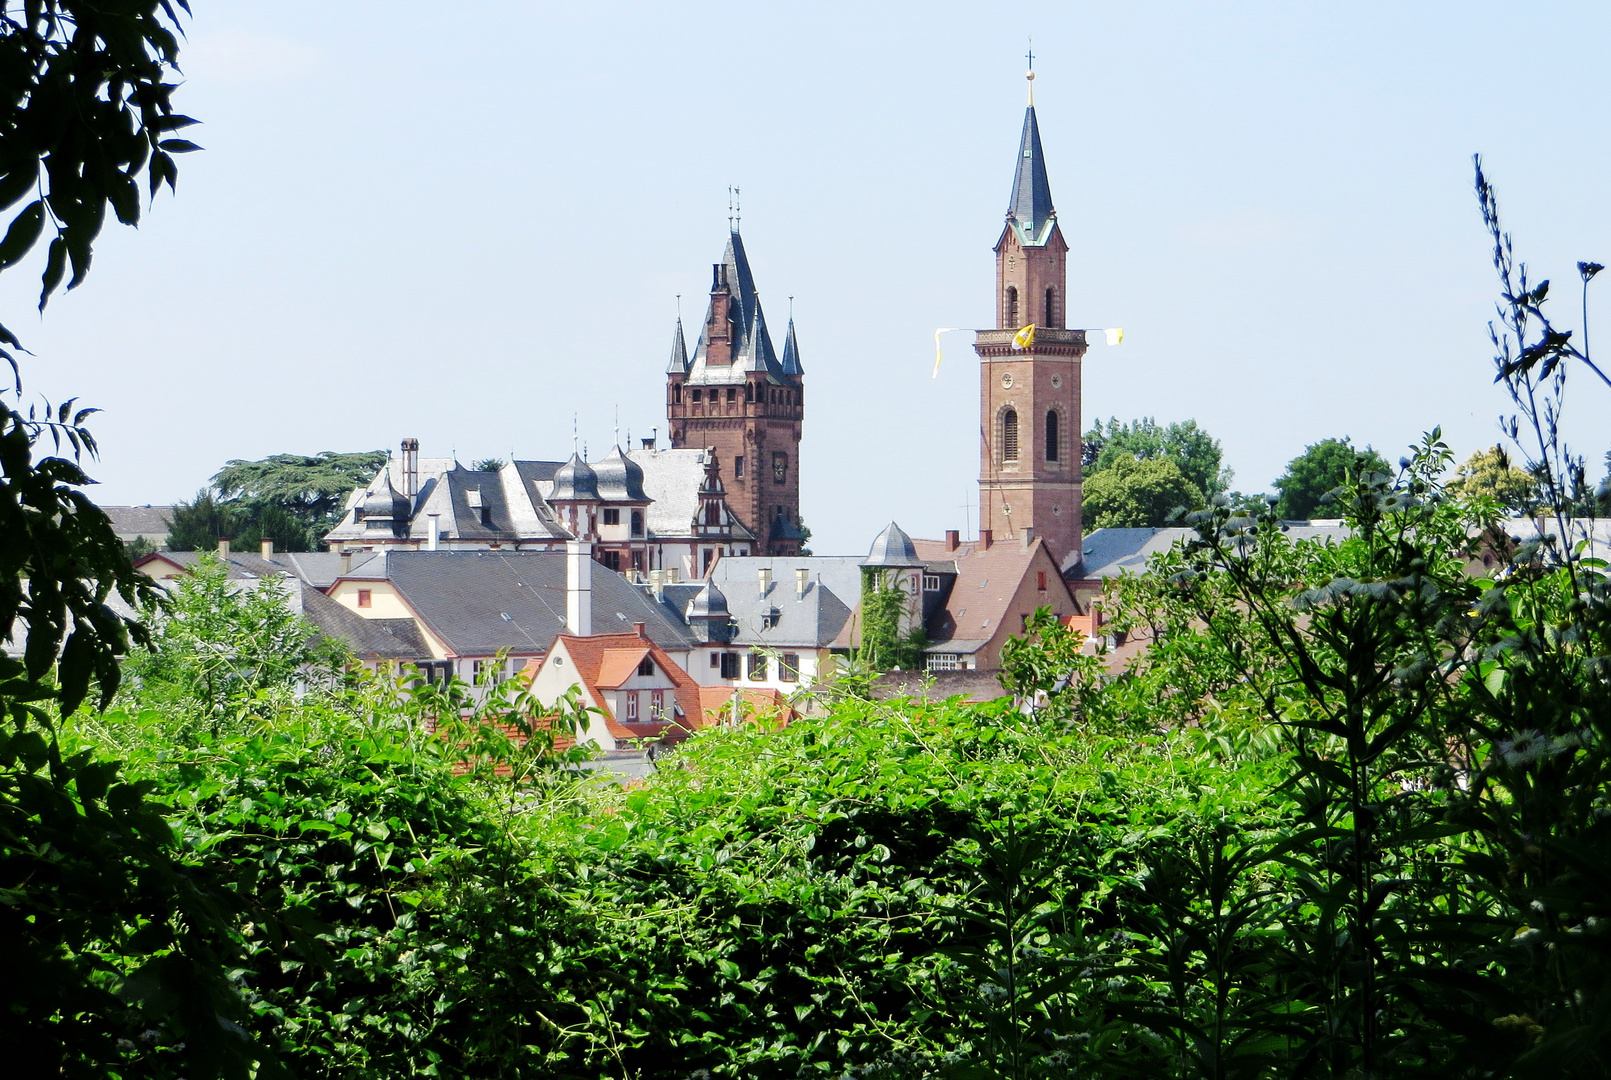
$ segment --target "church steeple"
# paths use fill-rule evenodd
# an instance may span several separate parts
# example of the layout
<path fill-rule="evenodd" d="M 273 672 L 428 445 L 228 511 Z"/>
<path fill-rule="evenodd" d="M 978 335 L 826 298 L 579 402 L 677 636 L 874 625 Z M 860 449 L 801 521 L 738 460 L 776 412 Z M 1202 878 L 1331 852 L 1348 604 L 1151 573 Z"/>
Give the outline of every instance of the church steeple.
<path fill-rule="evenodd" d="M 671 352 L 671 357 L 667 369 L 668 373 L 678 373 L 685 374 L 689 366 L 689 362 L 682 321 L 679 314 L 676 323 Z"/>
<path fill-rule="evenodd" d="M 1020 243 L 1027 247 L 1043 246 L 1049 238 L 1056 214 L 1050 190 L 1035 109 L 1032 101 L 1026 110 L 1008 217 L 1019 235 Z"/>

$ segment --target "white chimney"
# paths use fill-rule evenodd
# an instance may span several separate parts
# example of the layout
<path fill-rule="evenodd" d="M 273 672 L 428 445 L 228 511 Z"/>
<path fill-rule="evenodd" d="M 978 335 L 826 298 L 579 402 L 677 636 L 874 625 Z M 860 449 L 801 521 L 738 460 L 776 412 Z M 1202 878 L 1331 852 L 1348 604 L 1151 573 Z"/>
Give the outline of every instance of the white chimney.
<path fill-rule="evenodd" d="M 271 558 L 275 551 L 273 539 L 262 539 L 260 542 L 260 549 L 261 557 L 266 560 Z"/>
<path fill-rule="evenodd" d="M 758 575 L 759 595 L 764 598 L 769 592 L 772 582 L 772 571 L 770 567 L 763 566 L 758 571 Z"/>
<path fill-rule="evenodd" d="M 657 569 L 649 571 L 649 578 L 655 603 L 663 602 L 667 571 Z"/>
<path fill-rule="evenodd" d="M 428 517 L 428 527 L 427 550 L 432 551 L 439 551 L 440 532 L 439 513 L 430 513 Z"/>
<path fill-rule="evenodd" d="M 1022 536 L 1023 546 L 1027 548 L 1033 546 L 1035 535 L 1034 528 L 1027 526 L 1022 529 Z"/>
<path fill-rule="evenodd" d="M 417 438 L 404 438 L 401 444 L 402 472 L 402 494 L 409 497 L 415 496 L 419 490 L 419 471 L 418 462 L 419 442 Z"/>
<path fill-rule="evenodd" d="M 230 545 L 230 539 L 219 539 L 217 543 L 217 554 L 220 559 L 225 560 L 229 558 L 231 552 Z"/>
<path fill-rule="evenodd" d="M 343 576 L 347 575 L 351 570 L 353 553 L 349 550 L 344 550 L 340 552 L 340 571 Z"/>
<path fill-rule="evenodd" d="M 590 636 L 592 632 L 591 578 L 593 544 L 585 541 L 567 541 L 566 546 L 566 633 L 577 636 Z"/>
<path fill-rule="evenodd" d="M 800 567 L 795 569 L 797 599 L 803 598 L 809 586 L 809 569 L 805 567 Z"/>

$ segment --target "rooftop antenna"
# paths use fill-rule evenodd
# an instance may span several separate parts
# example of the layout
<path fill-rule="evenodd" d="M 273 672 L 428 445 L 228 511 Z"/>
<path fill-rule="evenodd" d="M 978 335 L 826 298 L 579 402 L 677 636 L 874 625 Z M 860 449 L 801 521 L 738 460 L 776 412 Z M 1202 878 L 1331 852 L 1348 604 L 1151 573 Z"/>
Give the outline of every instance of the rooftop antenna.
<path fill-rule="evenodd" d="M 621 430 L 619 420 L 619 407 L 617 403 L 615 407 L 615 422 L 613 432 L 616 448 L 620 449 L 620 438 Z"/>
<path fill-rule="evenodd" d="M 677 318 L 680 323 L 681 318 L 680 298 L 680 293 L 676 295 L 676 302 Z"/>
<path fill-rule="evenodd" d="M 735 219 L 735 189 L 732 185 L 728 185 L 728 191 L 729 199 L 728 216 L 730 232 L 736 231 L 734 227 Z"/>
<path fill-rule="evenodd" d="M 741 226 L 741 211 L 740 188 L 736 186 L 733 189 L 733 204 L 735 220 L 734 232 L 740 231 Z"/>
<path fill-rule="evenodd" d="M 1033 82 L 1035 78 L 1035 74 L 1033 68 L 1032 35 L 1029 38 L 1029 46 L 1027 54 L 1028 66 L 1028 70 L 1026 73 L 1026 78 L 1028 85 L 1028 105 L 1033 108 Z"/>
<path fill-rule="evenodd" d="M 579 439 L 577 414 L 573 411 L 573 456 L 577 453 L 579 446 Z"/>

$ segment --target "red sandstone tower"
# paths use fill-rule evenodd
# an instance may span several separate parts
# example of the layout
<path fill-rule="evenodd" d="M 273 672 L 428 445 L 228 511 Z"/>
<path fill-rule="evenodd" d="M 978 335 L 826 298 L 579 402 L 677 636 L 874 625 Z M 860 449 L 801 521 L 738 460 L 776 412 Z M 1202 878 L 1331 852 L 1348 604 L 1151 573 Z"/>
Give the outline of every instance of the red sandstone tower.
<path fill-rule="evenodd" d="M 1044 539 L 1066 574 L 1079 565 L 1082 540 L 1080 362 L 1087 348 L 1084 331 L 1066 329 L 1066 243 L 1060 231 L 1049 188 L 1032 95 L 1034 73 L 1030 71 L 1030 100 L 1025 117 L 1012 197 L 1003 231 L 997 243 L 997 329 L 977 332 L 975 347 L 981 361 L 981 414 L 980 529 L 991 531 L 997 541 L 1022 538 L 1027 530 Z M 1026 348 L 1014 347 L 1015 334 L 1033 324 L 1033 342 Z"/>
<path fill-rule="evenodd" d="M 803 414 L 803 373 L 791 314 L 782 359 L 775 354 L 739 232 L 733 227 L 722 262 L 714 265 L 708 310 L 692 360 L 688 356 L 680 318 L 676 328 L 667 380 L 667 411 L 671 444 L 675 448 L 714 449 L 727 492 L 727 506 L 757 536 L 761 554 L 796 555 L 801 545 L 799 506 L 799 451 Z"/>

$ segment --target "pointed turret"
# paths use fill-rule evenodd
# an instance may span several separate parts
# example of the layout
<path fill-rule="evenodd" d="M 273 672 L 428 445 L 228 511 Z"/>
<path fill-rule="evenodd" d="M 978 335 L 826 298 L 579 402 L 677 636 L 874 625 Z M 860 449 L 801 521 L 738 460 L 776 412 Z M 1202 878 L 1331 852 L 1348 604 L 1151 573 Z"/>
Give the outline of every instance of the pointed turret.
<path fill-rule="evenodd" d="M 1034 105 L 1030 103 L 1026 111 L 1008 218 L 1015 226 L 1022 244 L 1027 247 L 1044 245 L 1049 236 L 1056 215 L 1052 200 Z"/>
<path fill-rule="evenodd" d="M 793 317 L 791 313 L 788 326 L 783 356 L 781 364 L 783 375 L 790 377 L 797 377 L 803 375 L 803 368 L 800 361 L 799 350 Z"/>
<path fill-rule="evenodd" d="M 689 366 L 689 360 L 682 322 L 679 314 L 676 322 L 671 351 L 671 356 L 667 369 L 668 373 L 686 373 Z"/>

